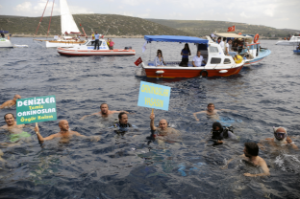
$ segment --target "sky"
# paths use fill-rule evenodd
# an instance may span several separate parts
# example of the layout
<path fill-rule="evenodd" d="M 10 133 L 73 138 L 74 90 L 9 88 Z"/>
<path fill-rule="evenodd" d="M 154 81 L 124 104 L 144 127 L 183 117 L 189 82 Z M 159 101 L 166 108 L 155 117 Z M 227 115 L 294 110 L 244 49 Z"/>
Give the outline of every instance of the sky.
<path fill-rule="evenodd" d="M 276 28 L 284 28 L 300 30 L 300 0 L 225 0 L 220 1 L 214 0 L 67 0 L 70 9 L 73 14 L 85 14 L 89 13 L 104 14 L 117 14 L 143 18 L 167 19 L 188 20 L 203 20 L 226 21 L 244 23 L 256 25 L 263 25 Z M 46 4 L 47 0 L 0 0 L 0 15 L 14 15 L 36 17 L 40 17 Z M 54 0 L 54 8 L 53 15 L 59 15 L 59 0 Z M 53 0 L 49 1 L 45 16 L 50 15 Z"/>

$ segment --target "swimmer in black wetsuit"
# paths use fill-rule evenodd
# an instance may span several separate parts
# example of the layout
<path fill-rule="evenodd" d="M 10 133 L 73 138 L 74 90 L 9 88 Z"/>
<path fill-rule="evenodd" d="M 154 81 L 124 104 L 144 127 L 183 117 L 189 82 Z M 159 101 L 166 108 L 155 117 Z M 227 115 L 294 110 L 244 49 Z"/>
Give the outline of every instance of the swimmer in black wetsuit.
<path fill-rule="evenodd" d="M 236 139 L 236 137 L 233 133 L 233 131 L 231 127 L 224 127 L 218 122 L 214 122 L 212 126 L 212 139 L 215 140 L 214 143 L 216 145 L 225 143 L 223 141 L 223 139 Z"/>
<path fill-rule="evenodd" d="M 244 154 L 239 157 L 243 159 L 243 160 L 247 162 L 251 165 L 261 168 L 263 172 L 258 174 L 256 174 L 244 173 L 244 176 L 252 177 L 263 176 L 269 176 L 270 174 L 269 169 L 264 159 L 258 156 L 259 150 L 259 148 L 257 144 L 253 142 L 247 142 L 246 144 L 245 142 Z M 227 168 L 228 164 L 234 159 L 232 159 L 227 162 L 227 164 L 222 168 Z"/>

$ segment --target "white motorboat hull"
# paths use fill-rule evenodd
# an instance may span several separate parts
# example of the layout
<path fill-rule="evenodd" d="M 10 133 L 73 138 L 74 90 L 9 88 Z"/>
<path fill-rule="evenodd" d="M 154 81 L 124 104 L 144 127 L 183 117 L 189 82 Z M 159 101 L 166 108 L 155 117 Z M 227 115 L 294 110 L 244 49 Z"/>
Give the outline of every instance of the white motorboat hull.
<path fill-rule="evenodd" d="M 298 41 L 293 41 L 281 40 L 283 41 L 278 41 L 275 45 L 291 46 L 295 46 L 299 45 L 300 41 L 300 40 Z"/>
<path fill-rule="evenodd" d="M 0 41 L 0 48 L 13 48 L 13 46 L 10 40 L 9 40 L 5 38 L 1 38 Z"/>

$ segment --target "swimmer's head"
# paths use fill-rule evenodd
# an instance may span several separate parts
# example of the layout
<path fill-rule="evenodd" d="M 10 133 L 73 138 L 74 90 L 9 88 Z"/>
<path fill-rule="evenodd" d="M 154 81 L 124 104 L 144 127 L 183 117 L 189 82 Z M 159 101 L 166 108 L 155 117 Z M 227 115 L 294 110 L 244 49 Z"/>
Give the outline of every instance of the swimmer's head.
<path fill-rule="evenodd" d="M 126 113 L 125 112 L 121 112 L 121 114 L 120 112 L 118 116 L 119 120 L 119 123 L 122 124 L 127 124 L 128 122 L 128 117 Z"/>
<path fill-rule="evenodd" d="M 207 106 L 207 111 L 209 112 L 213 112 L 215 108 L 214 104 L 213 103 L 209 103 Z"/>
<path fill-rule="evenodd" d="M 162 118 L 159 122 L 159 128 L 161 128 L 163 130 L 167 129 L 168 125 L 168 124 L 167 120 L 163 119 Z"/>
<path fill-rule="evenodd" d="M 21 99 L 21 96 L 17 94 L 14 96 L 14 98 L 15 100 L 20 99 Z"/>
<path fill-rule="evenodd" d="M 69 131 L 69 125 L 67 120 L 60 120 L 58 126 L 59 124 L 59 126 L 62 132 L 63 131 Z"/>
<path fill-rule="evenodd" d="M 108 106 L 108 104 L 104 103 L 103 102 L 100 106 L 101 113 L 103 114 L 107 114 L 109 109 Z"/>
<path fill-rule="evenodd" d="M 221 138 L 220 137 L 221 133 L 223 132 L 223 128 L 221 124 L 222 123 L 216 122 L 214 122 L 212 126 L 212 132 L 213 136 L 212 134 L 213 139 L 223 139 Z"/>
<path fill-rule="evenodd" d="M 274 138 L 275 136 L 276 140 L 281 141 L 285 140 L 287 136 L 287 129 L 283 127 L 273 127 L 274 131 Z"/>
<path fill-rule="evenodd" d="M 13 114 L 11 113 L 7 113 L 6 115 L 5 113 L 4 119 L 7 125 L 10 126 L 14 125 L 15 121 L 15 118 Z"/>
<path fill-rule="evenodd" d="M 249 157 L 258 156 L 259 151 L 259 147 L 258 147 L 257 143 L 253 142 L 248 142 L 243 146 L 245 146 L 244 151 L 245 156 L 251 158 Z"/>

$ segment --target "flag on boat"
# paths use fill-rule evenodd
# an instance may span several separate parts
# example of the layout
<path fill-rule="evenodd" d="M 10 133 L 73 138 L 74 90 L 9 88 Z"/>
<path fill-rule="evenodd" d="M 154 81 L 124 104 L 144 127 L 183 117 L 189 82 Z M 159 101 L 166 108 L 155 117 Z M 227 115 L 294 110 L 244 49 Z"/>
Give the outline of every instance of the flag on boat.
<path fill-rule="evenodd" d="M 134 63 L 137 67 L 138 66 L 143 62 L 140 56 Z"/>
<path fill-rule="evenodd" d="M 228 31 L 226 32 L 231 32 L 235 31 L 235 26 L 231 26 L 233 27 L 228 27 Z"/>

